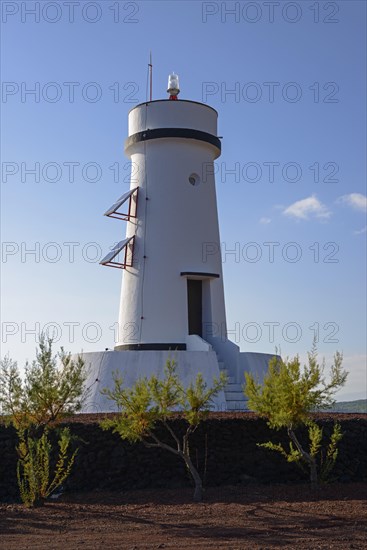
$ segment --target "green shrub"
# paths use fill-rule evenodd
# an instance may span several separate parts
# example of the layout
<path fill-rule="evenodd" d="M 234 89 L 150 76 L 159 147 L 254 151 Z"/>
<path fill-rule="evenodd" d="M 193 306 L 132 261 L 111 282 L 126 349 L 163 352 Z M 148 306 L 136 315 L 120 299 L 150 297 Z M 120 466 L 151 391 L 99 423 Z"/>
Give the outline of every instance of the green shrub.
<path fill-rule="evenodd" d="M 77 451 L 76 449 L 70 456 L 69 449 L 71 438 L 70 430 L 67 428 L 60 430 L 58 442 L 59 451 L 52 481 L 50 479 L 50 464 L 52 449 L 52 445 L 48 436 L 48 431 L 46 428 L 40 437 L 33 437 L 25 432 L 27 430 L 18 430 L 18 434 L 19 442 L 17 448 L 19 459 L 17 465 L 17 476 L 21 499 L 27 507 L 41 506 L 44 502 L 67 478 L 71 471 Z"/>
<path fill-rule="evenodd" d="M 317 360 L 316 344 L 308 355 L 308 363 L 302 370 L 298 356 L 283 361 L 280 357 L 276 356 L 270 361 L 268 371 L 264 378 L 263 384 L 258 383 L 251 374 L 245 372 L 246 384 L 244 390 L 250 408 L 266 419 L 270 428 L 277 430 L 285 428 L 290 439 L 289 448 L 285 449 L 282 445 L 269 442 L 259 445 L 271 450 L 279 452 L 290 462 L 306 465 L 310 471 L 310 479 L 312 486 L 316 485 L 319 479 L 326 480 L 337 458 L 337 446 L 342 436 L 340 425 L 336 423 L 328 445 L 326 451 L 322 452 L 322 443 L 323 431 L 312 418 L 312 412 L 330 407 L 333 403 L 333 396 L 345 383 L 347 376 L 347 372 L 342 370 L 342 354 L 336 352 L 330 375 L 330 382 L 326 382 L 323 374 L 325 365 L 323 360 L 321 366 Z M 296 429 L 305 425 L 308 429 L 309 446 L 308 450 L 302 445 L 296 433 Z"/>
<path fill-rule="evenodd" d="M 14 425 L 18 436 L 17 452 L 19 457 L 17 473 L 21 499 L 28 506 L 41 505 L 48 496 L 65 481 L 69 474 L 77 451 L 68 456 L 68 452 L 71 439 L 70 431 L 66 428 L 60 431 L 58 441 L 59 453 L 52 481 L 50 479 L 50 457 L 52 453 L 52 446 L 48 435 L 63 418 L 80 410 L 87 393 L 84 389 L 86 374 L 83 358 L 79 355 L 76 361 L 72 360 L 70 353 L 65 353 L 62 347 L 58 355 L 52 354 L 52 340 L 40 334 L 36 360 L 26 365 L 24 381 L 22 379 L 16 362 L 7 357 L 2 360 L 0 366 L 0 401 L 1 411 L 5 421 Z M 56 364 L 59 357 L 60 365 Z"/>

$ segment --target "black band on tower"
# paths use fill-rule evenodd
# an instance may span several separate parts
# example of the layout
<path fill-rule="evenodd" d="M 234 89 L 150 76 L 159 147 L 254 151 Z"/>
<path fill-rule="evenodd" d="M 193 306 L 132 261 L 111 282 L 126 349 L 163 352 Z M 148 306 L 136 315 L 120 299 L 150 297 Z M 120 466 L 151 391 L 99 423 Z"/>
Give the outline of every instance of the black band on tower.
<path fill-rule="evenodd" d="M 166 350 L 177 351 L 186 351 L 186 344 L 182 343 L 145 343 L 143 344 L 122 344 L 115 346 L 114 350 L 117 351 L 162 351 Z"/>
<path fill-rule="evenodd" d="M 210 144 L 216 147 L 221 153 L 221 142 L 219 138 L 209 133 L 197 130 L 185 128 L 157 128 L 136 133 L 127 138 L 125 142 L 125 151 L 132 145 L 144 141 L 162 138 L 182 138 L 199 140 Z"/>

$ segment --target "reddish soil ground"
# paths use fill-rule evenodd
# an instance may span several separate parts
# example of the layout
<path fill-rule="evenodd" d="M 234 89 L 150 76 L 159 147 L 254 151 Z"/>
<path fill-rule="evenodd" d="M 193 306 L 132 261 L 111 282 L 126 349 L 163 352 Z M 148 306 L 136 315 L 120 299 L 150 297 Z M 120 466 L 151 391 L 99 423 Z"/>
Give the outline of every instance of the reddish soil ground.
<path fill-rule="evenodd" d="M 207 489 L 203 503 L 195 504 L 191 501 L 192 493 L 191 489 L 179 490 L 152 490 L 121 492 L 100 492 L 64 495 L 57 500 L 46 503 L 43 508 L 27 509 L 20 505 L 0 504 L 0 548 L 6 550 L 19 549 L 106 549 L 115 548 L 132 550 L 171 549 L 215 549 L 225 548 L 233 550 L 283 548 L 306 549 L 367 549 L 367 483 L 326 485 L 313 494 L 307 486 L 262 486 L 256 485 L 215 488 Z"/>

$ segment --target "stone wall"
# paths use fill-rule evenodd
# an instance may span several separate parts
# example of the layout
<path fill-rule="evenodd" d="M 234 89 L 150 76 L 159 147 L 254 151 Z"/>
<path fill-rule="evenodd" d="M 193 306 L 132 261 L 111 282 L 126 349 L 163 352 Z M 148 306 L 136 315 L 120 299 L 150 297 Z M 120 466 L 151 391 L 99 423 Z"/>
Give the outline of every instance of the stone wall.
<path fill-rule="evenodd" d="M 265 422 L 252 413 L 220 414 L 213 413 L 196 431 L 192 436 L 190 448 L 193 461 L 197 465 L 206 486 L 246 483 L 293 483 L 307 481 L 307 476 L 294 464 L 288 464 L 279 454 L 258 447 L 256 443 L 271 440 L 275 442 L 287 442 L 285 431 L 275 432 L 270 430 Z M 191 482 L 182 462 L 178 457 L 166 451 L 147 448 L 142 444 L 131 445 L 110 431 L 103 431 L 98 424 L 100 415 L 79 415 L 68 423 L 73 434 L 79 438 L 77 444 L 79 449 L 74 467 L 65 489 L 74 491 L 93 490 L 112 490 L 188 486 Z M 335 419 L 341 423 L 344 436 L 339 446 L 339 456 L 331 477 L 341 481 L 367 481 L 367 415 L 330 415 L 318 415 L 317 419 L 323 425 L 325 435 L 330 434 Z M 0 500 L 17 500 L 18 494 L 16 475 L 16 435 L 13 428 L 0 425 Z M 184 429 L 184 421 L 175 418 L 172 422 L 174 428 L 180 430 Z"/>

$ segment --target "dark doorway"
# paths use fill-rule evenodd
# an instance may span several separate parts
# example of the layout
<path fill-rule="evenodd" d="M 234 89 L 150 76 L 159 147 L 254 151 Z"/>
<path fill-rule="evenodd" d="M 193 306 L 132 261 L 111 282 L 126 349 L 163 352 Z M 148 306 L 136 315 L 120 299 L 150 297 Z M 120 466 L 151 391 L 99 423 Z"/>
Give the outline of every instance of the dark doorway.
<path fill-rule="evenodd" d="M 188 306 L 188 316 L 189 334 L 194 334 L 202 336 L 202 280 L 194 280 L 188 279 L 187 282 Z"/>

